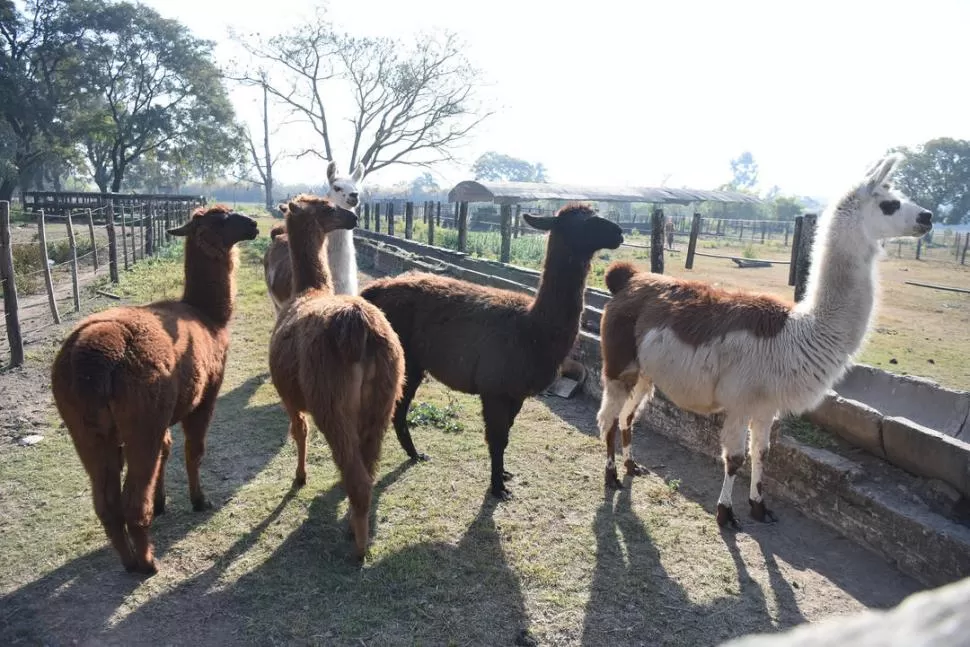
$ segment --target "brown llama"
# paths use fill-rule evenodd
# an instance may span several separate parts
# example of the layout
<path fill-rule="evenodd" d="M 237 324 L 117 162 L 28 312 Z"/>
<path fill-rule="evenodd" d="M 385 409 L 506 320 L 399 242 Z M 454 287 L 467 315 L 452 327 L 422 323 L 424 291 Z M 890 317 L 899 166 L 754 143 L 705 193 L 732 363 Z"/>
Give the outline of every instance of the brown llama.
<path fill-rule="evenodd" d="M 292 271 L 292 299 L 284 303 L 271 338 L 269 362 L 272 379 L 290 419 L 289 431 L 297 445 L 298 458 L 294 487 L 305 485 L 308 427 L 306 415 L 308 411 L 328 442 L 350 501 L 350 523 L 355 539 L 357 557 L 362 560 L 367 550 L 372 489 L 384 434 L 403 386 L 404 356 L 397 336 L 380 309 L 355 295 L 334 295 L 327 262 L 326 235 L 338 229 L 348 230 L 356 226 L 357 217 L 353 212 L 335 207 L 328 199 L 300 194 L 285 208 Z"/>
<path fill-rule="evenodd" d="M 624 241 L 620 227 L 598 216 L 587 206 L 567 205 L 554 216 L 523 215 L 529 226 L 549 232 L 541 281 L 534 299 L 520 293 L 484 287 L 459 280 L 422 273 L 409 273 L 396 277 L 376 280 L 362 290 L 361 296 L 382 308 L 401 340 L 406 360 L 404 393 L 395 410 L 393 422 L 399 442 L 412 460 L 427 460 L 427 456 L 416 451 L 406 421 L 409 406 L 426 372 L 454 390 L 480 395 L 491 462 L 491 494 L 503 500 L 511 496 L 504 482 L 512 476 L 504 468 L 504 455 L 510 429 L 526 397 L 537 394 L 552 382 L 576 339 L 583 307 L 585 284 L 593 255 L 600 249 L 615 249 Z"/>
<path fill-rule="evenodd" d="M 233 311 L 238 242 L 255 238 L 259 234 L 255 221 L 222 205 L 197 209 L 189 221 L 168 233 L 185 237 L 184 289 L 182 298 L 111 309 L 91 315 L 79 323 L 64 342 L 52 365 L 52 389 L 55 403 L 91 481 L 95 510 L 127 572 L 157 573 L 149 527 L 154 515 L 163 514 L 165 506 L 164 470 L 172 445 L 169 427 L 180 421 L 185 435 L 185 457 L 191 501 L 195 511 L 209 508 L 200 484 L 199 469 L 205 450 L 205 437 L 223 379 L 229 343 L 228 325 Z M 119 481 L 123 464 L 128 463 L 123 489 Z"/>

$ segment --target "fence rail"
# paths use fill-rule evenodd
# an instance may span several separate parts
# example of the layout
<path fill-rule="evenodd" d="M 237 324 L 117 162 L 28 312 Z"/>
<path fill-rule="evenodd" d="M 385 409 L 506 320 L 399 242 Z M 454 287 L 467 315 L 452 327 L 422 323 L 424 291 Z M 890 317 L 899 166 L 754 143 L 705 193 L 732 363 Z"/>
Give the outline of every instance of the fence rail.
<path fill-rule="evenodd" d="M 116 296 L 92 285 L 107 272 L 110 283 L 119 283 L 119 266 L 127 270 L 139 262 L 159 254 L 171 240 L 167 230 L 186 221 L 195 207 L 204 202 L 200 199 L 168 196 L 145 196 L 140 203 L 127 196 L 116 202 L 109 197 L 103 204 L 62 209 L 57 214 L 40 207 L 18 213 L 14 227 L 10 203 L 0 201 L 0 283 L 2 287 L 5 336 L 0 342 L 0 356 L 9 356 L 11 366 L 20 366 L 24 360 L 24 346 L 39 340 L 46 329 L 61 322 L 63 314 L 79 314 L 87 303 Z M 70 204 L 79 194 L 69 194 L 69 200 L 58 203 L 56 194 L 45 194 L 44 205 Z"/>

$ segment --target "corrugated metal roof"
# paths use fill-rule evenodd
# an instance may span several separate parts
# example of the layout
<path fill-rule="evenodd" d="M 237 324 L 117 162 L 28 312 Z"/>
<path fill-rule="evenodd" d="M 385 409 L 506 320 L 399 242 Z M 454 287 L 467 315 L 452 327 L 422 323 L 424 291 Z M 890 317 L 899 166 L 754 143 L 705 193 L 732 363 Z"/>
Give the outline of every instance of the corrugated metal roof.
<path fill-rule="evenodd" d="M 618 187 L 583 185 L 569 185 L 548 183 L 464 181 L 454 186 L 449 193 L 448 202 L 492 202 L 500 204 L 511 204 L 541 200 L 562 200 L 651 203 L 656 204 L 687 204 L 698 202 L 762 203 L 758 197 L 738 192 L 659 187 Z"/>

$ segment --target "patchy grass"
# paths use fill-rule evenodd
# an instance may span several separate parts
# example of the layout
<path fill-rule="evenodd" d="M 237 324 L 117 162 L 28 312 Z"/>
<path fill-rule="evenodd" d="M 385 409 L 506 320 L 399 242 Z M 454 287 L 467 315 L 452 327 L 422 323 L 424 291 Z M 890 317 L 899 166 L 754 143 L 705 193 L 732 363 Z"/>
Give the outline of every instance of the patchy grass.
<path fill-rule="evenodd" d="M 839 446 L 832 433 L 823 429 L 803 418 L 795 416 L 785 416 L 780 423 L 784 432 L 800 442 L 817 448 L 826 449 L 834 449 Z"/>
<path fill-rule="evenodd" d="M 412 415 L 416 443 L 433 461 L 412 466 L 390 432 L 386 438 L 374 503 L 374 540 L 363 569 L 353 563 L 345 518 L 347 503 L 325 442 L 315 431 L 310 440 L 308 485 L 293 493 L 289 488 L 296 461 L 285 418 L 267 371 L 267 351 L 273 316 L 258 262 L 262 242 L 244 246 L 229 363 L 202 467 L 203 486 L 216 509 L 193 514 L 188 501 L 180 432 L 167 471 L 169 511 L 153 523 L 161 572 L 150 580 L 124 574 L 93 513 L 87 479 L 48 399 L 44 442 L 28 449 L 0 443 L 0 641 L 4 644 L 276 644 L 377 645 L 612 644 L 709 645 L 743 633 L 768 630 L 835 613 L 897 602 L 912 587 L 886 566 L 842 543 L 843 560 L 819 553 L 836 542 L 833 535 L 789 513 L 789 535 L 720 535 L 708 508 L 716 497 L 718 469 L 701 460 L 702 470 L 689 471 L 683 449 L 649 451 L 680 471 L 639 478 L 618 494 L 604 497 L 601 446 L 594 431 L 595 404 L 553 399 L 528 399 L 513 429 L 507 457 L 515 500 L 499 505 L 488 496 L 488 458 L 478 400 L 429 380 L 421 386 Z M 119 291 L 135 303 L 180 294 L 181 262 L 175 247 L 165 257 L 143 263 L 124 275 Z M 43 372 L 57 343 L 31 354 L 30 365 Z M 848 580 L 857 563 L 866 574 Z"/>

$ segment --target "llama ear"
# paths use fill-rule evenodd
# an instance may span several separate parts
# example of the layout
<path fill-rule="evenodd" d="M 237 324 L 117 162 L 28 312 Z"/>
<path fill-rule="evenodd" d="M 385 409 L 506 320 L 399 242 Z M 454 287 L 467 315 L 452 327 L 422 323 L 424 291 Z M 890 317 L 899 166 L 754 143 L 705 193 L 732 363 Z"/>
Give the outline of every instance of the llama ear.
<path fill-rule="evenodd" d="M 556 219 L 554 216 L 540 216 L 528 214 L 522 214 L 522 216 L 529 225 L 535 229 L 547 231 L 551 229 Z"/>
<path fill-rule="evenodd" d="M 187 236 L 190 230 L 190 226 L 192 221 L 190 221 L 177 228 L 167 230 L 167 234 L 174 236 Z"/>
<path fill-rule="evenodd" d="M 351 178 L 355 184 L 359 183 L 363 179 L 365 170 L 362 163 L 358 162 L 354 172 L 351 177 Z"/>
<path fill-rule="evenodd" d="M 284 214 L 288 213 L 289 207 L 290 206 L 286 203 L 279 203 L 277 207 L 279 211 L 283 213 Z"/>
<path fill-rule="evenodd" d="M 871 194 L 890 178 L 899 164 L 903 160 L 903 156 L 899 153 L 894 153 L 884 158 L 873 167 L 867 175 L 865 186 L 867 192 Z"/>
<path fill-rule="evenodd" d="M 328 165 L 327 170 L 327 175 L 328 181 L 331 185 L 335 181 L 337 173 L 337 166 L 335 161 L 331 160 Z"/>

